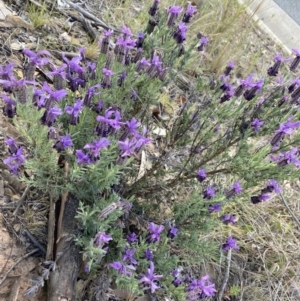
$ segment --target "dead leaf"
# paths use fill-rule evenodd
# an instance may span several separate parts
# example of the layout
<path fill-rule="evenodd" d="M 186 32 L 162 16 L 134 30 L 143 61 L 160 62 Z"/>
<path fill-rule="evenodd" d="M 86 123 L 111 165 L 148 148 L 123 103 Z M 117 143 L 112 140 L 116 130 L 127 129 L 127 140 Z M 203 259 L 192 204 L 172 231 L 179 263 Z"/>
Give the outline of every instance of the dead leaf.
<path fill-rule="evenodd" d="M 78 40 L 74 38 L 67 34 L 69 33 L 65 32 L 61 34 L 60 37 L 61 38 L 62 38 L 68 42 L 74 45 L 80 45 L 80 44 Z"/>
<path fill-rule="evenodd" d="M 11 15 L 13 12 L 9 10 L 3 2 L 3 1 L 0 0 L 0 21 L 4 21 L 5 20 L 7 15 Z"/>
<path fill-rule="evenodd" d="M 11 24 L 13 25 L 12 27 L 22 28 L 21 27 L 31 30 L 35 29 L 34 28 L 33 25 L 23 20 L 21 17 L 10 14 L 11 15 L 7 15 L 5 19 L 6 22 Z"/>
<path fill-rule="evenodd" d="M 26 48 L 25 43 L 20 42 L 16 41 L 18 42 L 12 42 L 10 45 L 10 47 L 11 49 L 16 51 L 23 50 Z"/>

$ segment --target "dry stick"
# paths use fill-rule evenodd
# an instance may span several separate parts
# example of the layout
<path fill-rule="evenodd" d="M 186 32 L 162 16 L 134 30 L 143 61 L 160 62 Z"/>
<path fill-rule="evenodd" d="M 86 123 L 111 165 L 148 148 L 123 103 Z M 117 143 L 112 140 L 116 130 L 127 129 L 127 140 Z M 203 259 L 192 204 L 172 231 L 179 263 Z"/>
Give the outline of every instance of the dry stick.
<path fill-rule="evenodd" d="M 55 201 L 54 203 L 52 192 L 50 192 L 50 206 L 49 210 L 48 227 L 47 247 L 46 258 L 46 260 L 53 260 L 53 250 L 54 244 L 55 220 Z"/>
<path fill-rule="evenodd" d="M 84 16 L 87 18 L 88 18 L 93 21 L 98 25 L 105 28 L 106 29 L 110 29 L 115 31 L 116 32 L 120 32 L 120 31 L 113 28 L 109 26 L 101 20 L 96 17 L 82 8 L 75 4 L 70 1 L 65 0 L 65 2 L 71 6 L 71 7 L 79 12 Z"/>
<path fill-rule="evenodd" d="M 218 301 L 222 301 L 223 299 L 224 292 L 229 278 L 229 274 L 230 270 L 231 262 L 232 249 L 229 249 L 228 252 L 226 260 L 226 273 L 225 273 L 221 288 L 218 294 Z"/>
<path fill-rule="evenodd" d="M 10 290 L 10 293 L 7 301 L 17 301 L 18 296 L 21 283 L 20 282 L 20 277 L 18 277 L 14 282 Z"/>
<path fill-rule="evenodd" d="M 298 225 L 299 229 L 300 227 L 300 222 L 297 217 L 296 217 L 294 213 L 290 208 L 284 197 L 281 192 L 279 193 L 281 198 L 284 205 L 287 209 L 295 221 Z"/>
<path fill-rule="evenodd" d="M 61 202 L 59 216 L 57 227 L 57 242 L 59 241 L 61 237 L 61 233 L 62 223 L 65 207 L 65 204 L 67 200 L 68 196 L 68 191 L 67 191 L 62 195 Z M 67 178 L 69 170 L 69 166 L 67 162 L 65 164 L 65 171 L 64 175 L 65 179 Z"/>
<path fill-rule="evenodd" d="M 17 206 L 14 212 L 13 211 L 13 216 L 16 216 L 20 207 L 23 203 L 29 190 L 30 186 L 31 185 L 27 185 L 27 186 L 20 199 L 18 202 Z"/>
<path fill-rule="evenodd" d="M 25 235 L 26 234 L 35 246 L 39 248 L 45 255 L 46 253 L 46 251 L 42 246 L 33 236 L 28 230 L 25 230 L 23 231 Z"/>
<path fill-rule="evenodd" d="M 37 248 L 32 251 L 26 254 L 20 258 L 19 259 L 18 261 L 14 263 L 11 267 L 4 275 L 1 281 L 0 282 L 0 286 L 2 285 L 11 271 L 24 259 L 25 259 L 35 253 L 39 251 L 41 249 Z"/>

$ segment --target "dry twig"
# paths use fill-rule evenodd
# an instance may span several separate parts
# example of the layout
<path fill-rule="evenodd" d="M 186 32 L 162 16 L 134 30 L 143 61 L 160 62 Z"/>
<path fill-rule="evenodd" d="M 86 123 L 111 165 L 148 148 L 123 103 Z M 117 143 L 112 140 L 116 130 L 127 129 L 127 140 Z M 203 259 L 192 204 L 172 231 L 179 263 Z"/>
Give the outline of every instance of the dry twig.
<path fill-rule="evenodd" d="M 297 224 L 300 229 L 300 222 L 294 213 L 289 206 L 281 192 L 279 193 L 282 201 L 284 205 L 287 209 Z"/>
<path fill-rule="evenodd" d="M 17 206 L 14 212 L 13 211 L 13 216 L 16 216 L 20 207 L 23 203 L 29 190 L 30 186 L 31 185 L 27 185 L 27 186 L 20 199 L 18 202 Z"/>
<path fill-rule="evenodd" d="M 226 269 L 224 277 L 221 288 L 219 291 L 218 296 L 218 301 L 222 301 L 223 299 L 224 292 L 229 278 L 230 267 L 231 265 L 231 260 L 232 250 L 230 249 L 229 248 L 226 260 Z"/>

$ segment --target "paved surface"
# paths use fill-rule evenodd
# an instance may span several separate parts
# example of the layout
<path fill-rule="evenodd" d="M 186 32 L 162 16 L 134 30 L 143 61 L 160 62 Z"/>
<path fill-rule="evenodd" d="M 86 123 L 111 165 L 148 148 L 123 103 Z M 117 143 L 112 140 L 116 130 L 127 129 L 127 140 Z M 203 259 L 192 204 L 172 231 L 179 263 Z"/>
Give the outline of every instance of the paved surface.
<path fill-rule="evenodd" d="M 300 0 L 273 0 L 276 4 L 282 8 L 290 17 L 300 25 Z"/>
<path fill-rule="evenodd" d="M 248 13 L 253 16 L 253 18 L 262 29 L 272 37 L 275 41 L 281 45 L 284 51 L 288 54 L 292 54 L 291 49 L 294 48 L 300 49 L 300 19 L 300 0 L 236 0 L 241 3 L 246 4 Z M 299 22 L 299 23 L 290 16 L 286 11 L 286 10 L 290 12 Z M 280 6 L 276 3 L 280 3 Z"/>

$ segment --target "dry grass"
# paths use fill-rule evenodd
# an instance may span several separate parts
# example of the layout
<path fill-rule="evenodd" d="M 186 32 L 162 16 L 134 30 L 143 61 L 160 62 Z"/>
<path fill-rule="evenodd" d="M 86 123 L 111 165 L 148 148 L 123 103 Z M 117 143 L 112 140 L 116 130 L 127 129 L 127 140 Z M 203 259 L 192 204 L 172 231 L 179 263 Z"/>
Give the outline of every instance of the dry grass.
<path fill-rule="evenodd" d="M 44 5 L 40 8 L 34 5 L 35 4 L 30 4 L 28 7 L 28 16 L 33 25 L 35 29 L 42 27 L 48 23 L 48 18 L 47 9 L 46 5 Z"/>

